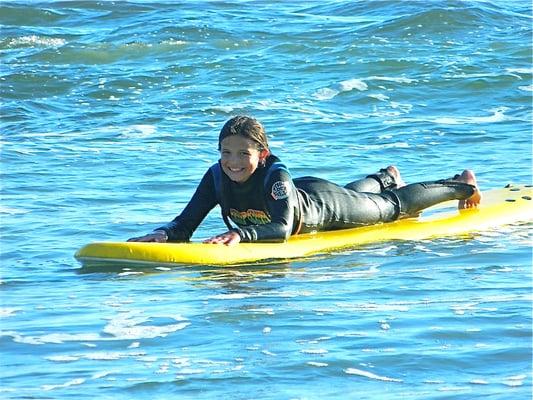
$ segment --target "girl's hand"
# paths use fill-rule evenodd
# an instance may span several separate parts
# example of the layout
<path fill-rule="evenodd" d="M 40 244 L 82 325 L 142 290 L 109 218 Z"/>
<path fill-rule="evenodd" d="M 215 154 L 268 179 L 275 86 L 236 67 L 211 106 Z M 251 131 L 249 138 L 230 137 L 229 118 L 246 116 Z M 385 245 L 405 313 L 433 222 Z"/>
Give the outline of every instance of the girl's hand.
<path fill-rule="evenodd" d="M 204 243 L 217 244 L 233 245 L 239 243 L 241 240 L 240 236 L 237 232 L 233 231 L 228 231 L 224 233 L 210 238 L 205 240 Z"/>
<path fill-rule="evenodd" d="M 163 243 L 167 242 L 168 238 L 166 232 L 161 230 L 162 231 L 154 231 L 153 233 L 138 237 L 128 239 L 127 242 L 152 242 Z"/>

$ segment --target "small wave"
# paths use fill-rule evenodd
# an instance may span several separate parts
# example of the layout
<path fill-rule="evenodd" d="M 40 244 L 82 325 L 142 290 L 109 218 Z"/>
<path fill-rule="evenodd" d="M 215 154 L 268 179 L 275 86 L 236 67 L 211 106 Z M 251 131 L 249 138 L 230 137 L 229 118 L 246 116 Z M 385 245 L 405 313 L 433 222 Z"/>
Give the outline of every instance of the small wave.
<path fill-rule="evenodd" d="M 342 307 L 344 309 L 353 309 L 359 311 L 367 311 L 371 312 L 382 311 L 390 311 L 407 312 L 411 309 L 409 307 L 403 304 L 375 304 L 377 303 L 358 304 L 352 305 L 348 303 L 344 303 L 342 304 L 338 304 L 338 307 Z"/>
<path fill-rule="evenodd" d="M 152 136 L 157 130 L 156 126 L 151 125 L 136 124 L 138 125 L 132 125 L 128 127 L 122 128 L 121 129 L 120 137 L 125 138 L 143 138 Z"/>
<path fill-rule="evenodd" d="M 318 367 L 326 367 L 329 365 L 326 363 L 310 361 L 306 363 L 308 364 L 307 365 Z"/>
<path fill-rule="evenodd" d="M 508 68 L 507 67 L 506 72 L 513 74 L 533 74 L 533 68 Z"/>
<path fill-rule="evenodd" d="M 486 116 L 456 116 L 450 117 L 446 116 L 430 118 L 403 118 L 392 120 L 384 120 L 382 124 L 393 125 L 405 123 L 411 123 L 426 122 L 445 125 L 481 124 L 492 123 L 497 123 L 512 120 L 509 116 L 505 115 L 506 108 L 503 107 L 495 110 L 491 110 L 494 114 Z"/>
<path fill-rule="evenodd" d="M 70 362 L 77 361 L 81 358 L 77 356 L 64 355 L 60 355 L 58 356 L 50 356 L 45 358 L 49 361 L 56 362 Z"/>
<path fill-rule="evenodd" d="M 133 340 L 150 338 L 165 337 L 169 334 L 184 329 L 191 324 L 188 322 L 180 322 L 184 320 L 180 317 L 172 317 L 170 318 L 176 321 L 181 321 L 178 323 L 156 325 L 143 325 L 143 323 L 151 319 L 147 317 L 139 317 L 135 318 L 130 314 L 121 316 L 112 320 L 104 327 L 103 332 L 112 336 L 117 339 L 124 340 Z"/>
<path fill-rule="evenodd" d="M 403 382 L 403 380 L 378 375 L 371 372 L 358 369 L 354 368 L 348 368 L 343 371 L 347 374 L 361 376 L 381 381 L 392 382 Z"/>
<path fill-rule="evenodd" d="M 507 386 L 512 387 L 522 386 L 524 383 L 523 381 L 528 377 L 525 375 L 515 375 L 517 376 L 512 376 L 505 379 L 502 383 Z"/>
<path fill-rule="evenodd" d="M 234 112 L 235 108 L 236 107 L 230 106 L 211 106 L 209 107 L 204 109 L 204 111 L 212 112 L 217 113 L 228 114 L 228 115 Z"/>
<path fill-rule="evenodd" d="M 383 94 L 369 94 L 368 97 L 376 99 L 380 101 L 386 101 L 390 99 L 390 97 Z"/>
<path fill-rule="evenodd" d="M 367 90 L 368 89 L 368 85 L 366 83 L 359 79 L 353 79 L 349 80 L 340 82 L 339 87 L 340 91 L 350 91 L 354 89 L 361 91 Z"/>
<path fill-rule="evenodd" d="M 17 312 L 21 310 L 20 309 L 14 308 L 4 308 L 0 309 L 0 318 L 4 318 L 9 317 L 16 315 Z"/>
<path fill-rule="evenodd" d="M 358 150 L 364 151 L 373 150 L 387 149 L 394 148 L 408 148 L 411 146 L 407 143 L 405 142 L 398 142 L 394 143 L 375 144 L 371 145 L 354 145 L 349 147 Z"/>
<path fill-rule="evenodd" d="M 329 87 L 318 89 L 313 96 L 319 100 L 328 100 L 333 98 L 339 94 L 344 92 L 348 92 L 353 90 L 364 91 L 368 90 L 368 84 L 364 81 L 375 81 L 392 82 L 402 84 L 410 84 L 418 81 L 417 80 L 405 77 L 370 76 L 370 77 L 363 79 L 356 79 L 356 78 L 344 81 Z M 379 100 L 389 100 L 388 96 L 376 94 L 368 95 Z"/>
<path fill-rule="evenodd" d="M 122 272 L 117 275 L 121 277 L 136 275 L 141 275 L 145 274 L 141 271 L 125 271 L 127 272 Z"/>
<path fill-rule="evenodd" d="M 465 386 L 444 386 L 446 387 L 442 387 L 438 388 L 438 391 L 443 392 L 452 392 L 469 391 L 470 389 L 469 387 Z"/>
<path fill-rule="evenodd" d="M 63 46 L 68 42 L 65 39 L 59 38 L 44 37 L 35 35 L 31 35 L 29 36 L 25 36 L 8 39 L 4 45 L 8 48 L 35 47 L 50 47 L 55 48 Z"/>
<path fill-rule="evenodd" d="M 182 46 L 187 44 L 187 42 L 185 41 L 173 39 L 168 39 L 170 40 L 165 40 L 161 42 L 161 45 L 176 46 Z"/>
<path fill-rule="evenodd" d="M 27 344 L 37 345 L 52 344 L 60 344 L 65 342 L 74 341 L 93 341 L 102 340 L 102 338 L 97 334 L 49 334 L 38 337 L 30 336 L 24 336 L 16 332 L 9 331 L 11 332 L 2 332 L 0 336 L 11 336 L 14 342 L 18 343 Z"/>
<path fill-rule="evenodd" d="M 110 361 L 114 360 L 118 360 L 123 357 L 123 354 L 118 352 L 93 352 L 95 353 L 91 353 L 84 355 L 84 358 L 89 360 Z"/>
<path fill-rule="evenodd" d="M 24 214 L 29 213 L 29 211 L 23 209 L 10 207 L 4 206 L 0 206 L 0 214 L 6 214 L 11 215 Z"/>
<path fill-rule="evenodd" d="M 505 121 L 509 119 L 504 113 L 504 110 L 500 109 L 496 110 L 495 109 L 493 114 L 489 116 L 477 117 L 479 116 L 465 117 L 439 117 L 432 121 L 433 122 L 439 124 L 449 125 L 470 124 L 496 123 Z"/>
<path fill-rule="evenodd" d="M 67 382 L 63 384 L 51 385 L 44 385 L 40 388 L 45 391 L 49 391 L 61 388 L 65 388 L 73 386 L 80 385 L 86 382 L 86 380 L 82 378 L 78 378 Z"/>
<path fill-rule="evenodd" d="M 208 296 L 208 299 L 242 299 L 247 298 L 252 296 L 250 294 L 242 293 L 234 293 L 232 294 L 223 294 Z"/>
<path fill-rule="evenodd" d="M 326 354 L 329 352 L 325 349 L 304 349 L 300 351 L 301 353 L 308 354 L 321 355 Z"/>
<path fill-rule="evenodd" d="M 319 100 L 327 100 L 331 99 L 339 94 L 339 93 L 352 91 L 353 90 L 364 91 L 368 89 L 368 85 L 364 81 L 360 79 L 351 79 L 349 80 L 343 81 L 331 87 L 322 88 L 318 90 L 314 95 L 315 98 Z"/>
<path fill-rule="evenodd" d="M 368 78 L 366 78 L 366 80 L 373 81 L 373 80 L 378 81 L 382 81 L 400 83 L 408 84 L 418 82 L 418 80 L 410 78 L 404 77 L 397 77 L 377 76 L 372 76 Z"/>

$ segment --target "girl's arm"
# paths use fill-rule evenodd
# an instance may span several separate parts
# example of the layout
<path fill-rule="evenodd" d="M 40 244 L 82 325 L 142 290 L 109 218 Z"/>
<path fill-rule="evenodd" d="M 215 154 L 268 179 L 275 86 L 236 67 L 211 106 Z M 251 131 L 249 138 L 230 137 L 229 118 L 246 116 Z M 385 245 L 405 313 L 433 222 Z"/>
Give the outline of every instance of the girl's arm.
<path fill-rule="evenodd" d="M 245 226 L 232 230 L 239 235 L 241 241 L 245 242 L 260 241 L 283 241 L 289 238 L 295 229 L 295 226 L 299 223 L 298 219 L 299 215 L 299 206 L 297 190 L 288 171 L 280 169 L 273 172 L 265 186 L 265 202 L 272 222 L 264 224 Z"/>
<path fill-rule="evenodd" d="M 188 241 L 198 226 L 217 203 L 214 180 L 211 170 L 208 170 L 204 175 L 200 183 L 190 201 L 180 214 L 169 223 L 156 229 L 153 233 L 137 238 L 133 238 L 128 241 L 173 242 L 177 242 Z"/>

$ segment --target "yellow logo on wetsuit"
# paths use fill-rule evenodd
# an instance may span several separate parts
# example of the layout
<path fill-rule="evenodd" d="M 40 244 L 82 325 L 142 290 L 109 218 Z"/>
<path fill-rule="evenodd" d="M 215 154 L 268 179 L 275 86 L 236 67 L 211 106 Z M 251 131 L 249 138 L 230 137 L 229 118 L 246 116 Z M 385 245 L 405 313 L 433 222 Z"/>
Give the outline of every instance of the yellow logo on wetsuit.
<path fill-rule="evenodd" d="M 258 210 L 249 209 L 245 211 L 240 212 L 240 211 L 233 209 L 229 210 L 230 217 L 236 224 L 241 225 L 252 225 L 265 224 L 271 222 L 270 218 L 264 211 Z"/>

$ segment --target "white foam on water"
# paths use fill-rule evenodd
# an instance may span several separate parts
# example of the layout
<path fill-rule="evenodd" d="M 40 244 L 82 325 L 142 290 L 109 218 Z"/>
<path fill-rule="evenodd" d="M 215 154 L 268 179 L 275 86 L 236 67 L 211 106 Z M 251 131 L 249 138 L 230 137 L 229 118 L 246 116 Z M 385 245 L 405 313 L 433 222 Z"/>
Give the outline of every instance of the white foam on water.
<path fill-rule="evenodd" d="M 150 320 L 144 317 L 136 318 L 132 318 L 129 314 L 118 318 L 113 319 L 104 327 L 103 331 L 108 334 L 113 336 L 117 339 L 124 340 L 136 340 L 146 338 L 166 337 L 169 334 L 184 329 L 191 324 L 188 322 L 180 322 L 176 324 L 160 325 L 139 325 Z M 181 316 L 178 320 L 182 321 Z"/>
<path fill-rule="evenodd" d="M 390 97 L 383 94 L 369 94 L 368 97 L 376 99 L 382 101 L 386 101 L 390 99 Z"/>
<path fill-rule="evenodd" d="M 73 386 L 80 385 L 86 382 L 86 379 L 82 378 L 78 378 L 67 382 L 63 384 L 53 385 L 45 385 L 41 386 L 41 389 L 45 391 L 49 391 L 61 388 L 65 388 Z"/>
<path fill-rule="evenodd" d="M 389 330 L 390 328 L 390 324 L 389 324 L 385 322 L 380 322 L 380 329 L 385 330 Z"/>
<path fill-rule="evenodd" d="M 359 79 L 349 79 L 351 80 L 346 80 L 332 86 L 319 89 L 314 93 L 313 97 L 319 100 L 328 100 L 333 98 L 339 94 L 339 93 L 352 91 L 353 90 L 363 91 L 368 90 L 368 86 L 363 80 Z"/>
<path fill-rule="evenodd" d="M 464 386 L 444 386 L 446 387 L 442 387 L 438 388 L 438 391 L 445 392 L 453 392 L 466 391 L 470 391 L 471 389 L 470 387 Z"/>
<path fill-rule="evenodd" d="M 220 106 L 210 106 L 208 109 L 208 110 L 220 112 L 228 114 L 230 114 L 234 112 L 235 108 L 231 106 L 224 106 L 218 105 Z"/>
<path fill-rule="evenodd" d="M 185 357 L 181 358 L 173 358 L 172 360 L 172 364 L 176 367 L 181 367 L 179 368 L 187 367 L 191 365 L 190 359 Z"/>
<path fill-rule="evenodd" d="M 122 359 L 125 355 L 125 354 L 117 352 L 94 352 L 92 353 L 85 354 L 84 353 L 83 358 L 89 360 L 110 361 Z"/>
<path fill-rule="evenodd" d="M 329 88 L 321 88 L 315 92 L 314 97 L 318 100 L 328 100 L 334 98 L 339 92 L 340 91 Z"/>
<path fill-rule="evenodd" d="M 318 367 L 326 367 L 329 365 L 326 363 L 324 363 L 312 361 L 308 361 L 306 364 L 311 366 Z"/>
<path fill-rule="evenodd" d="M 111 374 L 116 373 L 116 371 L 103 371 L 95 373 L 91 377 L 91 379 L 100 379 L 108 376 Z"/>
<path fill-rule="evenodd" d="M 403 380 L 378 375 L 371 372 L 358 369 L 354 368 L 348 368 L 344 370 L 345 373 L 351 375 L 356 375 L 365 377 L 381 381 L 392 382 L 403 382 Z"/>
<path fill-rule="evenodd" d="M 87 334 L 63 334 L 57 333 L 40 336 L 25 336 L 21 335 L 17 332 L 12 331 L 10 332 L 2 332 L 0 336 L 11 336 L 14 342 L 19 343 L 36 345 L 53 344 L 61 344 L 65 342 L 76 341 L 93 341 L 102 340 L 101 335 L 91 333 Z"/>
<path fill-rule="evenodd" d="M 169 371 L 169 365 L 168 363 L 165 363 L 161 364 L 158 370 L 154 372 L 157 374 L 161 374 L 168 373 Z"/>
<path fill-rule="evenodd" d="M 324 349 L 304 349 L 299 352 L 306 354 L 313 354 L 318 355 L 327 354 L 328 352 L 328 350 Z"/>
<path fill-rule="evenodd" d="M 122 272 L 117 275 L 122 277 L 126 276 L 139 275 L 143 275 L 144 273 L 140 271 L 125 271 L 127 272 Z"/>
<path fill-rule="evenodd" d="M 382 121 L 384 125 L 392 125 L 404 123 L 412 123 L 425 122 L 434 123 L 444 125 L 466 125 L 470 124 L 472 125 L 479 124 L 496 123 L 513 120 L 515 120 L 504 113 L 509 109 L 505 107 L 500 107 L 500 108 L 488 110 L 493 114 L 485 116 L 441 116 L 429 118 L 406 118 L 390 119 Z M 397 117 L 398 115 L 391 115 Z"/>
<path fill-rule="evenodd" d="M 180 374 L 189 375 L 201 374 L 206 372 L 205 369 L 184 368 L 179 371 Z"/>
<path fill-rule="evenodd" d="M 516 376 L 511 376 L 505 379 L 502 383 L 507 386 L 512 387 L 514 387 L 523 386 L 524 382 L 524 380 L 528 377 L 525 375 L 514 375 Z"/>
<path fill-rule="evenodd" d="M 18 311 L 21 311 L 21 309 L 17 308 L 0 308 L 0 318 L 5 318 L 10 317 L 16 315 Z"/>
<path fill-rule="evenodd" d="M 364 91 L 368 89 L 368 85 L 363 81 L 359 79 L 351 79 L 349 80 L 343 81 L 339 83 L 338 87 L 341 92 L 350 91 L 355 89 L 360 91 Z"/>
<path fill-rule="evenodd" d="M 112 129 L 120 132 L 120 137 L 125 138 L 137 138 L 139 139 L 149 137 L 153 135 L 157 132 L 157 128 L 155 125 L 141 124 L 132 125 L 127 127 L 117 127 Z"/>
<path fill-rule="evenodd" d="M 396 77 L 376 76 L 372 76 L 365 79 L 368 80 L 372 80 L 389 82 L 402 83 L 408 84 L 416 82 L 418 82 L 418 80 L 405 77 Z"/>
<path fill-rule="evenodd" d="M 506 68 L 506 72 L 510 73 L 529 74 L 533 74 L 533 68 Z"/>
<path fill-rule="evenodd" d="M 337 306 L 343 309 L 351 309 L 359 311 L 366 311 L 370 312 L 383 311 L 392 311 L 407 312 L 411 309 L 407 305 L 401 304 L 380 304 L 374 303 L 358 304 L 342 303 L 338 303 Z"/>
<path fill-rule="evenodd" d="M 14 215 L 25 214 L 29 213 L 31 211 L 25 209 L 12 207 L 4 206 L 0 205 L 0 214 Z"/>
<path fill-rule="evenodd" d="M 221 294 L 208 296 L 207 299 L 215 299 L 219 300 L 234 299 L 242 299 L 252 297 L 252 295 L 245 293 L 233 293 L 231 294 Z"/>
<path fill-rule="evenodd" d="M 269 307 L 264 307 L 266 308 L 253 308 L 247 309 L 248 312 L 252 312 L 262 314 L 270 315 L 274 315 L 274 311 L 273 309 Z"/>
<path fill-rule="evenodd" d="M 57 356 L 53 356 L 45 357 L 45 359 L 50 361 L 57 362 L 70 362 L 77 361 L 81 358 L 77 356 L 65 355 L 59 355 Z"/>
<path fill-rule="evenodd" d="M 187 43 L 186 41 L 175 39 L 168 39 L 161 42 L 162 45 L 166 45 L 179 46 L 186 45 Z"/>
<path fill-rule="evenodd" d="M 28 36 L 23 36 L 16 38 L 12 38 L 8 43 L 8 47 L 18 47 L 22 46 L 35 47 L 60 47 L 66 44 L 68 42 L 64 39 L 60 38 L 55 38 L 45 37 L 34 35 L 30 35 Z"/>
<path fill-rule="evenodd" d="M 503 113 L 508 109 L 504 108 L 490 110 L 494 114 L 487 116 L 479 116 L 457 117 L 439 117 L 430 122 L 447 125 L 472 124 L 494 123 L 506 121 L 510 118 Z"/>

